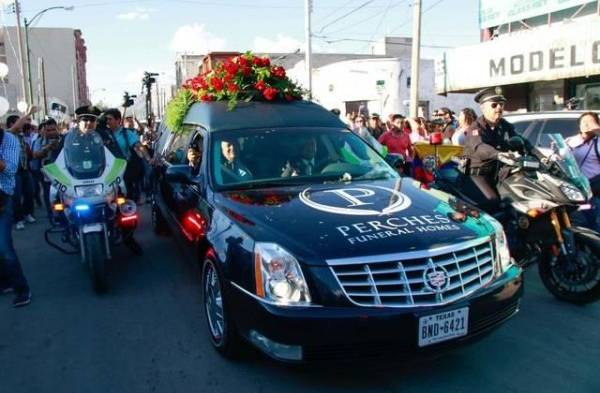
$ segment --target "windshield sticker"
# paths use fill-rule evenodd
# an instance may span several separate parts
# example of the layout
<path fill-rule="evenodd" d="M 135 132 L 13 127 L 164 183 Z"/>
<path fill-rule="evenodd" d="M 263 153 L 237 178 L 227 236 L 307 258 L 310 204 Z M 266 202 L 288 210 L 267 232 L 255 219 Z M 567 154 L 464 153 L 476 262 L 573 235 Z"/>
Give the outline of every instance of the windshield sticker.
<path fill-rule="evenodd" d="M 351 245 L 404 235 L 418 234 L 423 233 L 432 233 L 442 231 L 459 231 L 461 228 L 450 220 L 447 216 L 437 214 L 435 215 L 428 215 L 397 217 L 393 217 L 383 220 L 374 220 L 336 227 L 336 229 Z"/>
<path fill-rule="evenodd" d="M 379 186 L 363 186 L 359 187 L 350 187 L 337 189 L 312 191 L 309 187 L 300 193 L 299 198 L 304 204 L 314 209 L 330 213 L 345 215 L 360 216 L 366 216 L 373 215 L 377 216 L 388 215 L 407 209 L 411 204 L 411 200 L 404 194 L 396 190 Z M 381 210 L 375 209 L 374 207 L 381 204 L 381 200 L 386 200 L 387 206 Z"/>

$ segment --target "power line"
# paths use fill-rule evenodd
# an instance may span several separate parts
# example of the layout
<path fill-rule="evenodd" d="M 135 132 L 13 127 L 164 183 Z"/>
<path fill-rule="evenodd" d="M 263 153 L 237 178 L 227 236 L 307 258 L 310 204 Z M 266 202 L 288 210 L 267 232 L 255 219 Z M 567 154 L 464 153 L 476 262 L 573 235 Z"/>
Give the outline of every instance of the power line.
<path fill-rule="evenodd" d="M 411 19 L 407 19 L 407 20 L 398 26 L 392 29 L 390 32 L 391 33 L 405 26 L 411 22 L 413 20 Z M 424 14 L 432 9 L 444 1 L 445 0 L 439 0 L 427 8 L 421 13 Z"/>
<path fill-rule="evenodd" d="M 336 14 L 343 9 L 348 6 L 352 3 L 356 1 L 357 0 L 349 0 L 343 5 L 339 7 L 336 7 L 334 11 L 328 14 L 323 19 L 322 17 L 322 22 L 323 22 L 328 19 L 332 16 Z"/>
<path fill-rule="evenodd" d="M 391 7 L 393 0 L 390 0 L 385 10 L 382 15 L 382 16 L 377 25 L 373 33 L 370 38 L 370 40 L 374 40 L 373 39 L 378 32 L 380 27 L 388 13 Z"/>
<path fill-rule="evenodd" d="M 354 38 L 334 37 L 329 36 L 313 35 L 314 38 L 320 39 L 329 44 L 341 42 L 362 42 L 375 43 L 380 41 L 374 40 L 370 40 Z M 438 49 L 448 49 L 455 48 L 451 46 L 431 45 L 426 45 L 422 44 L 421 46 L 424 47 Z M 412 43 L 388 42 L 385 44 L 390 45 L 412 46 Z"/>
<path fill-rule="evenodd" d="M 366 23 L 371 22 L 371 19 L 379 15 L 381 13 L 379 12 L 377 13 L 369 16 L 360 21 L 353 24 L 351 26 L 343 27 L 342 28 L 328 33 L 331 34 L 336 34 L 340 32 L 355 28 L 355 27 L 360 26 Z M 402 0 L 397 3 L 391 6 L 387 11 L 392 8 L 398 7 L 400 6 L 408 0 Z"/>
<path fill-rule="evenodd" d="M 375 0 L 369 0 L 345 14 L 340 17 L 337 18 L 333 21 L 323 26 L 318 32 L 318 33 L 322 33 L 324 29 L 332 25 L 345 18 L 361 9 L 374 1 Z"/>

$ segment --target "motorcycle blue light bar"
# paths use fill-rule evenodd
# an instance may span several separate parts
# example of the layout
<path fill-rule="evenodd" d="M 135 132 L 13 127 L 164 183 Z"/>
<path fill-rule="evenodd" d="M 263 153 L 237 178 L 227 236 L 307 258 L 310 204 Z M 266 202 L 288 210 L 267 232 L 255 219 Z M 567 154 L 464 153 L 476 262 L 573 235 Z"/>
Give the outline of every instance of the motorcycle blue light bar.
<path fill-rule="evenodd" d="M 88 211 L 90 208 L 90 206 L 85 204 L 79 204 L 81 205 L 76 205 L 75 208 L 78 211 Z"/>

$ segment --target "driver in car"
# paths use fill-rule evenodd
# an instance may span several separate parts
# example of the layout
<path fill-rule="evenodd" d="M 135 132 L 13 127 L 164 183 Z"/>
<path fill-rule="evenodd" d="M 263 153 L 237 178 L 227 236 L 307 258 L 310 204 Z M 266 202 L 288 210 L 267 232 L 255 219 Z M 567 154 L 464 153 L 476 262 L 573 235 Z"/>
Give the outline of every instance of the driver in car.
<path fill-rule="evenodd" d="M 317 150 L 317 144 L 315 138 L 309 138 L 304 141 L 300 154 L 288 160 L 282 172 L 282 177 L 299 176 L 311 176 L 315 171 L 315 167 L 316 165 L 315 158 Z"/>
<path fill-rule="evenodd" d="M 247 167 L 242 163 L 240 161 L 237 155 L 237 146 L 234 141 L 224 140 L 221 143 L 222 161 L 221 170 L 225 183 L 240 182 L 252 180 L 253 176 Z"/>

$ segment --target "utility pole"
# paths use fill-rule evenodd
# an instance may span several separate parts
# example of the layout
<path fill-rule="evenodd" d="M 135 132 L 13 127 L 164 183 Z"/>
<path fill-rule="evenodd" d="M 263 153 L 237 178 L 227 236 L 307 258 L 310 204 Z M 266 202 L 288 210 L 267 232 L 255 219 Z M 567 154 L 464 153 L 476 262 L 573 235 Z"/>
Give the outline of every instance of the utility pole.
<path fill-rule="evenodd" d="M 308 94 L 308 100 L 311 101 L 312 99 L 312 55 L 311 40 L 312 36 L 311 31 L 311 22 L 312 4 L 312 0 L 305 0 L 305 39 L 306 43 L 305 56 L 305 65 L 307 74 Z"/>
<path fill-rule="evenodd" d="M 43 115 L 47 117 L 48 111 L 47 105 L 46 82 L 45 75 L 44 62 L 43 58 L 39 58 L 38 60 L 39 64 L 39 77 L 41 85 L 42 107 Z"/>
<path fill-rule="evenodd" d="M 411 75 L 410 109 L 409 116 L 414 118 L 418 116 L 419 100 L 419 83 L 420 49 L 421 18 L 421 10 L 422 0 L 414 0 L 413 7 L 413 27 L 412 50 Z"/>
<path fill-rule="evenodd" d="M 22 87 L 23 97 L 30 106 L 32 102 L 32 97 L 29 97 L 27 86 L 28 77 L 25 66 L 26 66 L 26 61 L 23 46 L 22 30 L 21 27 L 20 4 L 18 0 L 15 0 L 15 5 L 16 23 L 18 43 L 19 54 L 20 60 L 20 65 L 22 77 L 21 83 Z"/>

